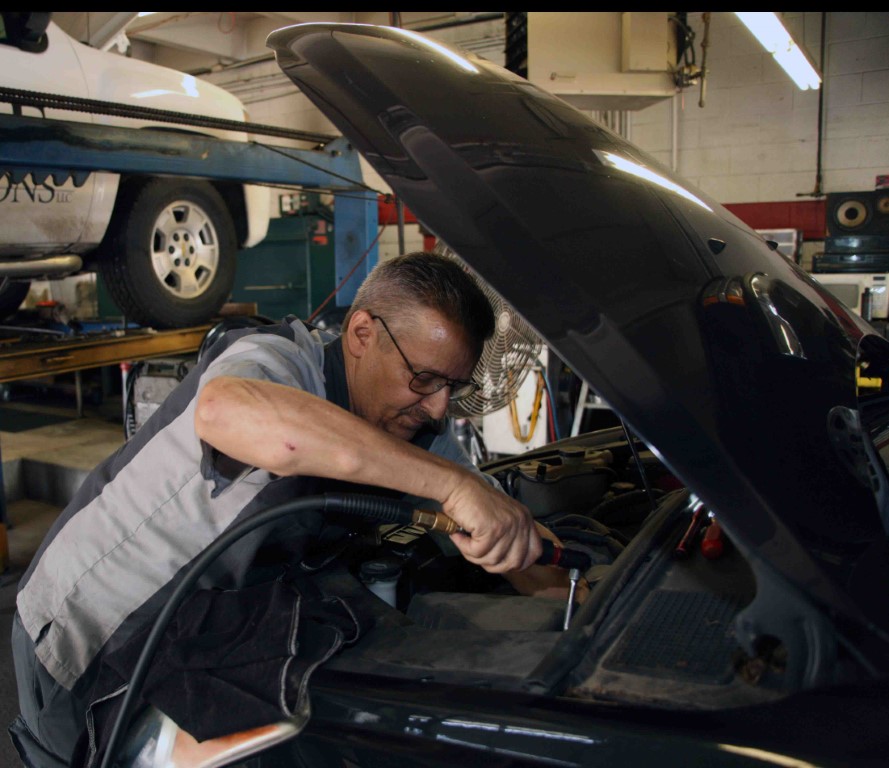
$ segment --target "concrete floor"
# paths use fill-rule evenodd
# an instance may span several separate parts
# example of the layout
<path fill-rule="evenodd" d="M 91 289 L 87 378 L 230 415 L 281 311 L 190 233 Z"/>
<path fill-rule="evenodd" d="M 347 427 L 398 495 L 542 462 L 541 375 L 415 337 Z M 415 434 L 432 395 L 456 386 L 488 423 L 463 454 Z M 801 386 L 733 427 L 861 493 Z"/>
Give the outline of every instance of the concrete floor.
<path fill-rule="evenodd" d="M 0 574 L 0 767 L 21 765 L 5 731 L 7 726 L 18 713 L 18 703 L 10 649 L 10 634 L 15 605 L 16 585 L 50 526 L 88 472 L 124 443 L 124 438 L 119 398 L 109 398 L 99 406 L 85 407 L 82 419 L 78 418 L 74 405 L 9 402 L 4 406 L 69 417 L 69 421 L 20 432 L 6 432 L 0 427 L 0 454 L 2 458 L 3 481 L 7 504 L 8 532 L 8 566 Z"/>

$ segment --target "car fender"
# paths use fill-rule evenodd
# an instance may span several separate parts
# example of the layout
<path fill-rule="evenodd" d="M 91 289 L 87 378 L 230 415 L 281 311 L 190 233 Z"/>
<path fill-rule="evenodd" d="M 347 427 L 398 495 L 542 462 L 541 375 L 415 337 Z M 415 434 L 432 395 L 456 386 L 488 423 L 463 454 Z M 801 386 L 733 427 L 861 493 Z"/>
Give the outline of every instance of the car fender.
<path fill-rule="evenodd" d="M 95 180 L 90 211 L 80 241 L 84 249 L 90 249 L 96 246 L 102 241 L 110 221 L 117 196 L 120 180 L 120 175 L 111 173 L 94 173 L 89 177 Z"/>
<path fill-rule="evenodd" d="M 240 247 L 249 248 L 261 242 L 266 236 L 268 232 L 271 209 L 271 199 L 270 190 L 265 186 L 247 184 L 243 186 L 246 217 L 247 235 Z"/>

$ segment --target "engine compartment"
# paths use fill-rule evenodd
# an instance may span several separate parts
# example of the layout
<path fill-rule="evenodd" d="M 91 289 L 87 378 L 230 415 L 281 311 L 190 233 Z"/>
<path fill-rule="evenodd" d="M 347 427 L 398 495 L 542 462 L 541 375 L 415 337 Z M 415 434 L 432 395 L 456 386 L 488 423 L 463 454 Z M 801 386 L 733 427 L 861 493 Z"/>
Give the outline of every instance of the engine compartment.
<path fill-rule="evenodd" d="M 640 444 L 637 460 L 618 428 L 535 451 L 533 455 L 502 460 L 484 467 L 508 493 L 528 505 L 537 520 L 558 535 L 567 548 L 586 551 L 592 563 L 584 575 L 591 589 L 583 604 L 573 606 L 570 624 L 565 630 L 566 600 L 519 595 L 506 580 L 463 561 L 446 537 L 436 538 L 413 526 L 382 526 L 355 537 L 336 565 L 318 571 L 323 588 L 349 595 L 373 616 L 374 627 L 362 640 L 326 663 L 330 669 L 439 682 L 667 707 L 718 708 L 775 699 L 792 691 L 785 673 L 785 650 L 777 639 L 760 643 L 748 654 L 735 634 L 733 621 L 756 598 L 757 580 L 741 552 L 724 536 L 720 556 L 708 559 L 700 553 L 701 530 L 685 556 L 676 552 L 700 503 Z M 389 592 L 378 590 L 380 573 L 390 580 Z"/>

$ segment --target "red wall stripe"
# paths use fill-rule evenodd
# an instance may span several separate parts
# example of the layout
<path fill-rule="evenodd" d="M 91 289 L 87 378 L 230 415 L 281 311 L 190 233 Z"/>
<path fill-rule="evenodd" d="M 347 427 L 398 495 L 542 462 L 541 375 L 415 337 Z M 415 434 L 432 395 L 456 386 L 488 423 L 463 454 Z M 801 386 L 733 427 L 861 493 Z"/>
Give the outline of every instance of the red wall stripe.
<path fill-rule="evenodd" d="M 804 241 L 822 240 L 827 236 L 826 217 L 826 202 L 822 200 L 786 201 L 759 203 L 734 203 L 724 204 L 726 208 L 753 229 L 802 229 Z M 394 200 L 382 195 L 378 199 L 378 212 L 380 224 L 397 225 L 397 210 Z M 404 218 L 406 224 L 414 224 L 418 223 L 414 214 L 405 205 Z"/>
<path fill-rule="evenodd" d="M 747 203 L 725 204 L 726 208 L 753 229 L 798 229 L 803 231 L 803 240 L 812 241 L 824 240 L 827 235 L 826 216 L 826 201 L 822 200 L 814 200 L 756 203 Z"/>

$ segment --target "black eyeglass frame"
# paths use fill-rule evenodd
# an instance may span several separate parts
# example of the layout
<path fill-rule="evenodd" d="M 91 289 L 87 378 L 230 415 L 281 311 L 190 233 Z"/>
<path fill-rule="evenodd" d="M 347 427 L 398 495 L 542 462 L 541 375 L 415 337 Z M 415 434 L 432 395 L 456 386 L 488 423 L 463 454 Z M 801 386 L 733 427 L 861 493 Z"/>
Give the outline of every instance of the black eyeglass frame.
<path fill-rule="evenodd" d="M 449 401 L 454 402 L 466 399 L 477 392 L 480 388 L 479 384 L 472 380 L 451 379 L 435 372 L 424 370 L 417 372 L 403 351 L 383 318 L 378 315 L 370 314 L 371 319 L 380 321 L 405 363 L 412 376 L 408 385 L 412 392 L 423 395 L 431 395 L 436 393 L 447 386 L 451 391 Z M 428 383 L 417 385 L 417 381 L 423 377 L 429 378 Z"/>

